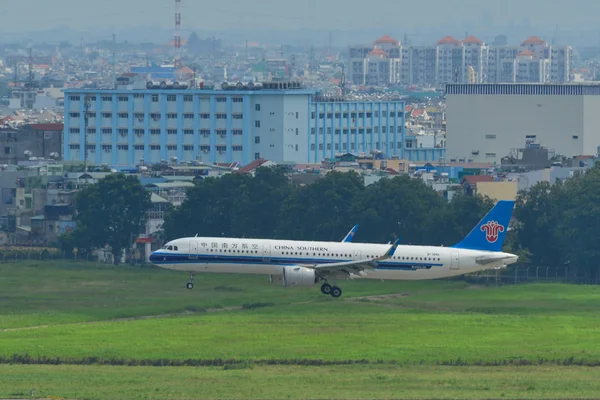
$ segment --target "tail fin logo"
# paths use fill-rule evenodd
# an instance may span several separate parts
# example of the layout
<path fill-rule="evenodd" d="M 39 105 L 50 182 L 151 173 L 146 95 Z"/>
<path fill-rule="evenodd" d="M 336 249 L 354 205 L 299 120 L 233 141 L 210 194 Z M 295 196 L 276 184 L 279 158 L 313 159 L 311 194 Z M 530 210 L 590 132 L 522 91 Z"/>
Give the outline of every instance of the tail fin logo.
<path fill-rule="evenodd" d="M 480 227 L 482 232 L 485 232 L 486 240 L 490 243 L 495 243 L 498 239 L 499 233 L 503 232 L 505 231 L 505 227 L 501 225 L 496 221 L 490 221 Z"/>

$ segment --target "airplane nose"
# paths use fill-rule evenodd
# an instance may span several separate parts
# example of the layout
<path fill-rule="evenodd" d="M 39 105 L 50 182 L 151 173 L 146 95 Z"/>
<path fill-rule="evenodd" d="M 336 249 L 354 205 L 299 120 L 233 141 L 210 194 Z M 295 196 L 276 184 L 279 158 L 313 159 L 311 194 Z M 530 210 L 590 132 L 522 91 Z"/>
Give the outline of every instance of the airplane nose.
<path fill-rule="evenodd" d="M 159 256 L 155 253 L 157 252 L 152 252 L 149 258 L 149 261 L 153 263 L 157 261 Z"/>

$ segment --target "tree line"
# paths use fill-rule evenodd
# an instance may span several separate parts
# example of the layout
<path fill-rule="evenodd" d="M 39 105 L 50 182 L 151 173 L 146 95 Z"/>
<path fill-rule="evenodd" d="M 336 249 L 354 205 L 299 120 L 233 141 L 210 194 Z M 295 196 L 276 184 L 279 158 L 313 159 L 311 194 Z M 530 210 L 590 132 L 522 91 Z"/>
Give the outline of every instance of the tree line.
<path fill-rule="evenodd" d="M 354 172 L 330 172 L 311 185 L 301 186 L 293 183 L 283 168 L 257 168 L 254 175 L 232 173 L 219 177 L 207 177 L 188 190 L 186 198 L 180 207 L 175 207 L 166 215 L 162 233 L 166 240 L 188 236 L 264 238 L 299 240 L 340 241 L 355 224 L 360 224 L 354 240 L 369 243 L 388 243 L 400 236 L 402 244 L 451 246 L 460 241 L 491 208 L 495 202 L 488 198 L 458 193 L 449 201 L 422 181 L 405 176 L 397 176 L 365 186 L 362 177 Z M 534 266 L 573 266 L 593 280 L 599 270 L 596 261 L 596 238 L 600 237 L 600 163 L 566 180 L 550 184 L 543 182 L 518 195 L 514 214 L 516 222 L 507 235 L 505 250 L 518 254 L 522 263 Z M 84 252 L 107 244 L 118 251 L 129 247 L 146 224 L 146 212 L 151 205 L 150 196 L 136 177 L 114 173 L 79 192 L 77 201 L 76 230 L 60 238 L 62 247 L 70 251 L 75 247 Z"/>

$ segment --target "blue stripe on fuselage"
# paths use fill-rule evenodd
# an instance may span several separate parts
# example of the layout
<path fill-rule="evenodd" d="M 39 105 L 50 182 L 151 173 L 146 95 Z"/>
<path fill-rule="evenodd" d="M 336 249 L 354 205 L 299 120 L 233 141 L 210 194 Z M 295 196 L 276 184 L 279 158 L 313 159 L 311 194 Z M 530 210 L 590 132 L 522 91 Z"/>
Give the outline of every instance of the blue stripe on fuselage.
<path fill-rule="evenodd" d="M 264 258 L 260 256 L 240 255 L 231 255 L 199 254 L 195 255 L 168 253 L 153 253 L 149 260 L 156 265 L 167 264 L 194 264 L 198 263 L 205 264 L 245 264 L 268 265 L 295 265 L 305 263 L 320 264 L 353 261 L 346 259 L 316 259 L 306 258 L 276 257 Z M 376 270 L 410 270 L 429 269 L 433 267 L 443 267 L 442 263 L 429 263 L 399 262 L 386 261 L 377 263 Z"/>

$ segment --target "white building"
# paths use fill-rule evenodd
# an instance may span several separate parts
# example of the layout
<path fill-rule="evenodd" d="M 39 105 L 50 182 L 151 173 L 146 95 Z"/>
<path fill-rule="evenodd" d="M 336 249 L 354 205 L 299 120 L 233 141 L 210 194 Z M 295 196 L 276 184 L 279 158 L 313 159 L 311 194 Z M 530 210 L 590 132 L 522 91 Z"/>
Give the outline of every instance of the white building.
<path fill-rule="evenodd" d="M 600 144 L 600 85 L 568 84 L 451 84 L 446 87 L 447 96 L 446 159 L 472 159 L 476 162 L 500 162 L 501 158 L 507 156 L 515 149 L 524 148 L 527 140 L 532 141 L 566 156 L 589 155 L 597 155 Z"/>
<path fill-rule="evenodd" d="M 569 46 L 551 46 L 545 41 L 536 36 L 530 37 L 517 46 L 497 45 L 489 45 L 474 36 L 469 36 L 460 41 L 451 36 L 447 36 L 441 39 L 433 46 L 405 46 L 389 36 L 385 36 L 375 41 L 373 46 L 356 46 L 350 48 L 350 78 L 352 83 L 360 85 L 392 85 L 396 84 L 425 86 L 442 85 L 449 83 L 467 83 L 474 76 L 474 83 L 547 83 L 552 82 L 561 83 L 573 81 L 572 65 L 573 49 Z M 474 74 L 469 74 L 470 67 Z"/>

